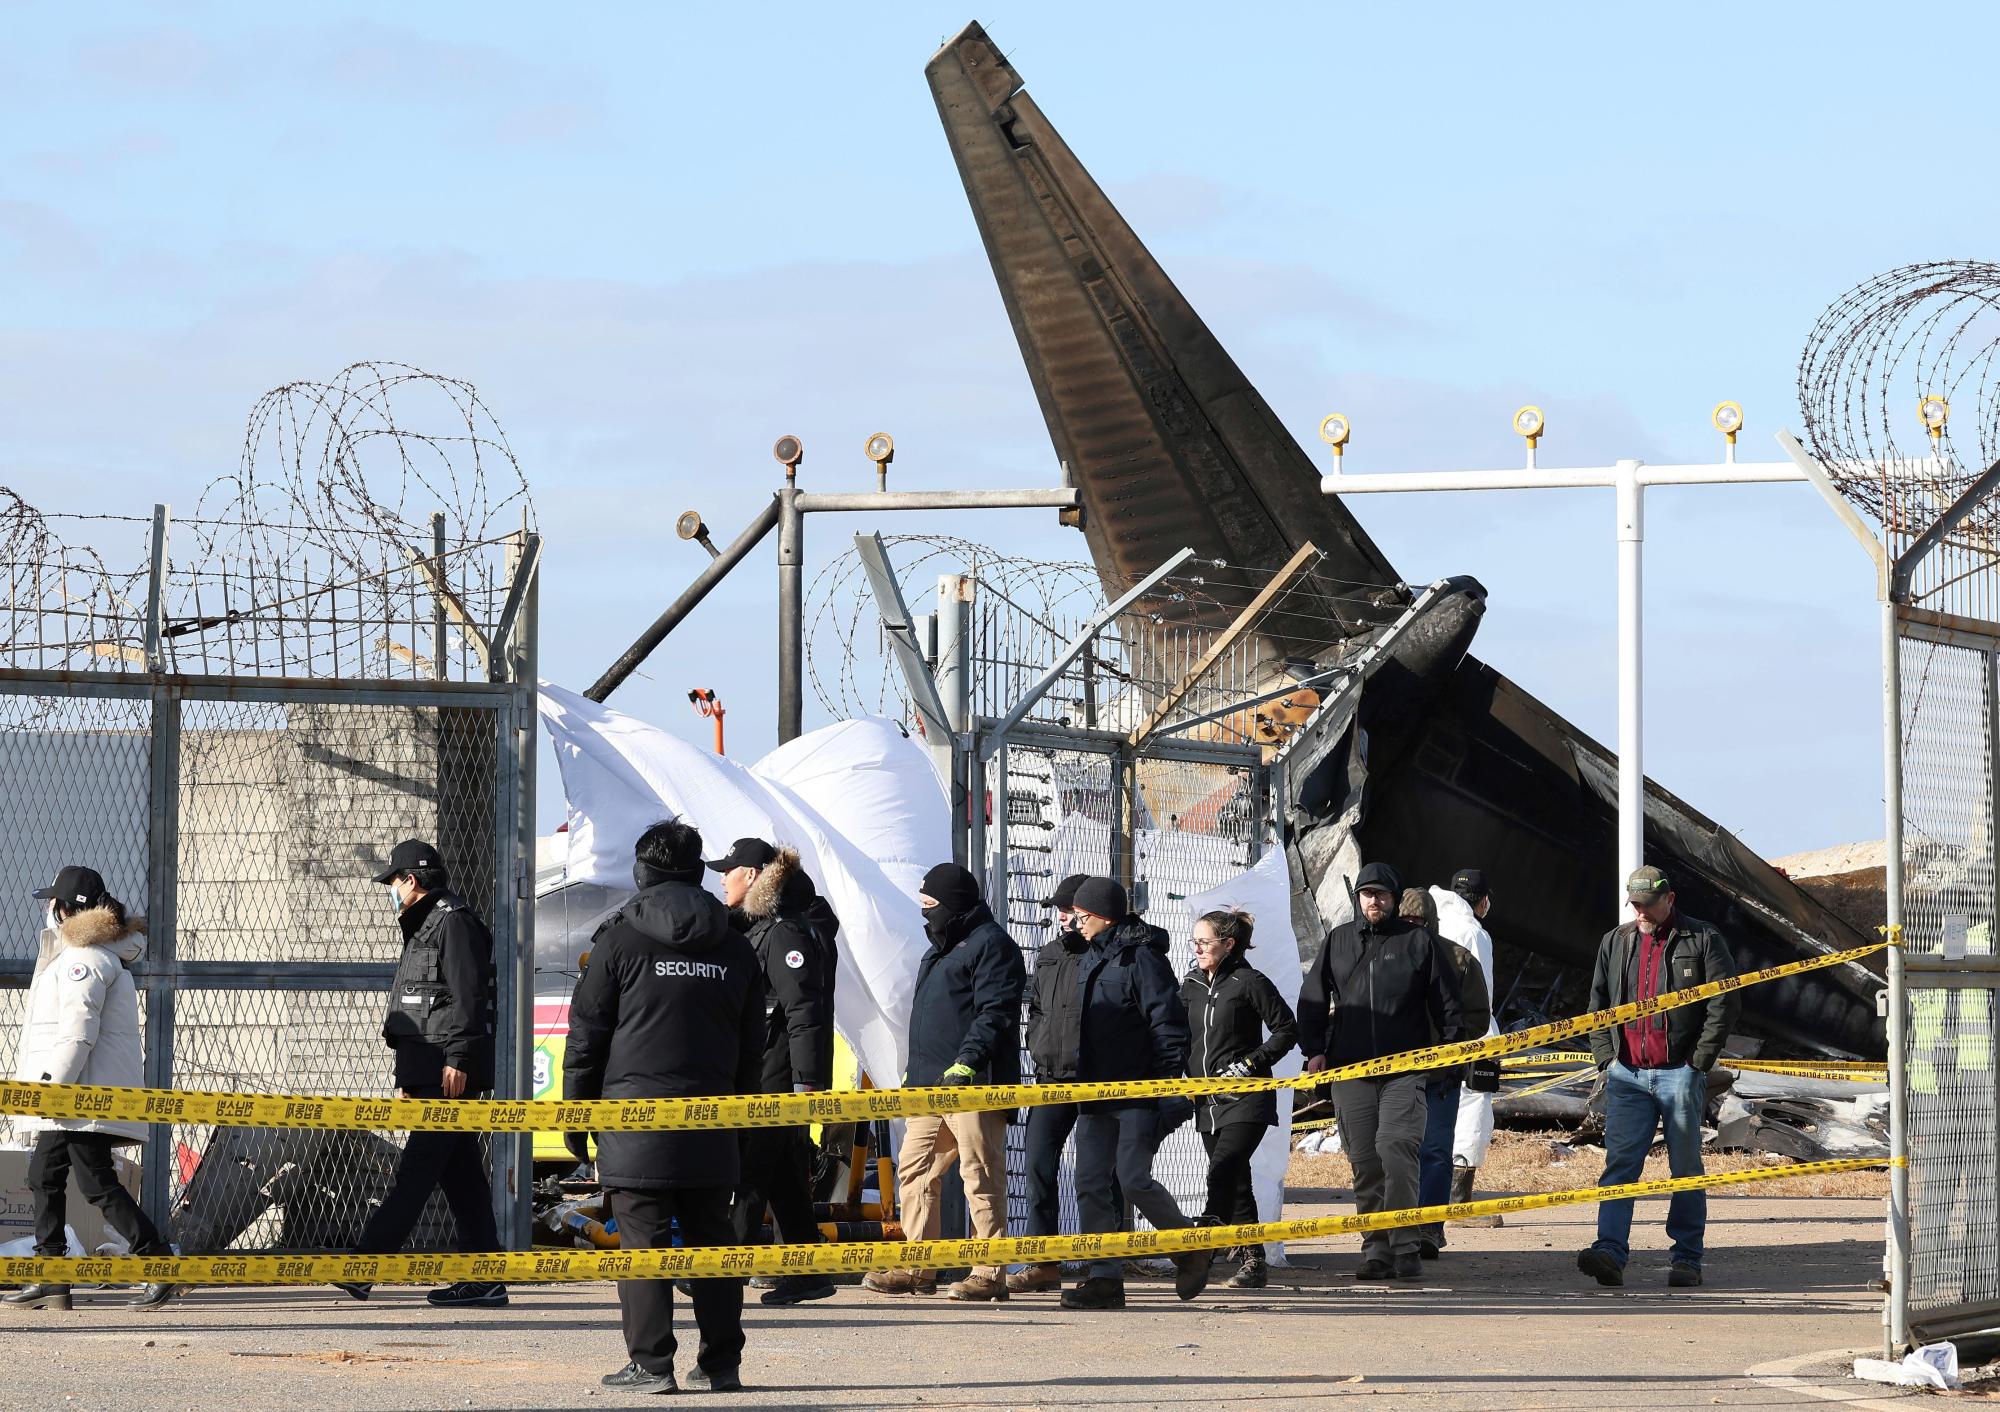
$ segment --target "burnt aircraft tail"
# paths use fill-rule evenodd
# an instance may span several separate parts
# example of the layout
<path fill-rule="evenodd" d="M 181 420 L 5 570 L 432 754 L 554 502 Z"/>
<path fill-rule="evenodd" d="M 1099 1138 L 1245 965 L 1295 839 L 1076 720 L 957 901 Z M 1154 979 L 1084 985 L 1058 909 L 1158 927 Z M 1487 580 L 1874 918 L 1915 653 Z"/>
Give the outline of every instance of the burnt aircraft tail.
<path fill-rule="evenodd" d="M 1272 573 L 1308 540 L 1322 549 L 1314 595 L 1328 607 L 1324 633 L 1289 616 L 1283 632 L 1263 631 L 1274 660 L 1365 657 L 1377 665 L 1329 697 L 1295 743 L 1285 773 L 1297 861 L 1322 913 L 1339 910 L 1346 864 L 1365 855 L 1390 859 L 1412 877 L 1439 881 L 1461 866 L 1482 865 L 1497 889 L 1492 933 L 1515 964 L 1499 966 L 1502 991 L 1535 960 L 1558 976 L 1568 1009 L 1612 914 L 1608 893 L 1615 862 L 1615 773 L 1609 752 L 1465 651 L 1484 599 L 1469 580 L 1420 616 L 1392 566 L 1343 504 L 1320 493 L 1316 468 L 1025 92 L 1019 75 L 975 23 L 932 58 L 925 71 L 1056 450 L 1083 494 L 1089 549 L 1105 585 L 1121 590 L 1185 543 L 1204 556 Z M 1677 879 L 1690 911 L 1724 927 L 1744 969 L 1862 944 L 1867 940 L 1670 793 L 1649 785 L 1646 855 Z M 1879 981 L 1859 966 L 1763 985 L 1745 994 L 1744 1027 L 1808 1050 L 1879 1055 L 1884 1039 L 1871 1002 Z M 1435 619 L 1392 650 L 1370 654 L 1408 615 Z M 1255 590 L 1246 588 L 1215 610 L 1233 617 Z"/>

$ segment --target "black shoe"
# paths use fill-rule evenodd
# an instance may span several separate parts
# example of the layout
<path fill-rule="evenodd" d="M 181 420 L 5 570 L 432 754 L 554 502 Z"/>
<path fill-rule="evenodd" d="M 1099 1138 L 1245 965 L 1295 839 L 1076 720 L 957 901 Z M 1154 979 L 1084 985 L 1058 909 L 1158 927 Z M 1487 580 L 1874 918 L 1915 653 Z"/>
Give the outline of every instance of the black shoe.
<path fill-rule="evenodd" d="M 1252 1252 L 1245 1255 L 1239 1268 L 1226 1282 L 1226 1287 L 1232 1289 L 1261 1289 L 1267 1287 L 1268 1277 L 1266 1257 L 1260 1252 Z"/>
<path fill-rule="evenodd" d="M 1440 1258 L 1441 1247 L 1432 1241 L 1426 1240 L 1420 1240 L 1417 1252 L 1420 1259 L 1427 1261 L 1434 1261 Z"/>
<path fill-rule="evenodd" d="M 837 1292 L 838 1287 L 830 1277 L 823 1275 L 789 1275 L 780 1278 L 775 1285 L 762 1295 L 761 1304 L 773 1306 L 786 1306 L 831 1297 Z"/>
<path fill-rule="evenodd" d="M 372 1292 L 372 1284 L 365 1282 L 350 1282 L 334 1281 L 332 1287 L 343 1292 L 355 1300 L 365 1302 L 370 1299 Z"/>
<path fill-rule="evenodd" d="M 1595 1278 L 1600 1285 L 1611 1287 L 1623 1286 L 1624 1280 L 1624 1270 L 1608 1252 L 1592 1247 L 1580 1251 L 1577 1257 L 1577 1265 L 1580 1271 Z"/>
<path fill-rule="evenodd" d="M 508 1305 L 508 1292 L 505 1284 L 467 1281 L 428 1291 L 426 1296 L 427 1302 L 436 1307 L 459 1308 L 502 1308 Z"/>
<path fill-rule="evenodd" d="M 1189 1301 L 1200 1295 L 1209 1283 L 1216 1252 L 1212 1250 L 1201 1250 L 1179 1254 L 1172 1257 L 1177 1269 L 1175 1281 L 1176 1295 L 1183 1301 Z"/>
<path fill-rule="evenodd" d="M 151 1311 L 163 1307 L 186 1290 L 186 1286 L 172 1283 L 148 1283 L 139 1295 L 125 1301 L 125 1307 L 139 1311 Z"/>
<path fill-rule="evenodd" d="M 634 1360 L 615 1373 L 603 1376 L 600 1380 L 601 1386 L 611 1389 L 648 1394 L 665 1394 L 678 1392 L 678 1386 L 672 1371 L 655 1373 L 640 1367 Z"/>
<path fill-rule="evenodd" d="M 0 1302 L 17 1307 L 30 1308 L 51 1308 L 59 1310 L 72 1309 L 71 1286 L 67 1284 L 47 1283 L 37 1283 L 29 1285 L 0 1297 Z"/>
<path fill-rule="evenodd" d="M 687 1374 L 687 1387 L 692 1390 L 714 1392 L 725 1392 L 742 1390 L 742 1385 L 737 1368 L 707 1370 L 698 1365 Z"/>
<path fill-rule="evenodd" d="M 1421 1280 L 1424 1276 L 1421 1256 L 1413 1253 L 1397 1254 L 1394 1262 L 1393 1275 L 1396 1280 Z"/>
<path fill-rule="evenodd" d="M 1061 1296 L 1061 1306 L 1069 1309 L 1090 1310 L 1121 1309 L 1126 1306 L 1123 1280 L 1105 1277 L 1091 1277 L 1084 1280 Z"/>
<path fill-rule="evenodd" d="M 1670 1265 L 1668 1277 L 1668 1286 L 1684 1288 L 1700 1286 L 1703 1282 L 1702 1272 L 1700 1266 L 1679 1262 L 1675 1262 Z"/>
<path fill-rule="evenodd" d="M 1354 1276 L 1357 1280 L 1370 1281 L 1388 1280 L 1394 1273 L 1390 1263 L 1378 1258 L 1372 1258 L 1363 1261 L 1356 1271 Z"/>

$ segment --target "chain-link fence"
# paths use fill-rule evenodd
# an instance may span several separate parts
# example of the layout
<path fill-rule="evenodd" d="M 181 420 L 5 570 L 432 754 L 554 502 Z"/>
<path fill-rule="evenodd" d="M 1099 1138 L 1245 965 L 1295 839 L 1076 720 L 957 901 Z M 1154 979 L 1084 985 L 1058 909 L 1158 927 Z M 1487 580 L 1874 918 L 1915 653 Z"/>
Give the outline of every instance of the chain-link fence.
<path fill-rule="evenodd" d="M 0 672 L 0 793 L 11 845 L 0 853 L 0 898 L 12 898 L 17 920 L 0 941 L 0 981 L 0 1059 L 13 1072 L 22 990 L 34 974 L 43 915 L 29 895 L 69 862 L 96 867 L 133 916 L 148 916 L 147 954 L 132 966 L 142 996 L 149 1086 L 269 1093 L 389 1093 L 391 1072 L 380 1036 L 382 1010 L 403 938 L 372 877 L 399 838 L 433 839 L 458 890 L 492 926 L 497 959 L 515 954 L 515 689 L 467 682 L 407 687 L 248 683 L 229 679 L 48 676 Z M 315 1249 L 349 1245 L 392 1174 L 401 1136 L 174 1127 L 154 1129 L 143 1151 L 142 1183 L 150 1208 L 170 1212 L 174 1237 L 187 1249 Z M 451 1234 L 440 1203 L 417 1238 L 433 1245 Z"/>
<path fill-rule="evenodd" d="M 1927 625 L 1907 615 L 1897 635 L 1902 711 L 1903 942 L 1905 974 L 1904 1065 L 1909 1163 L 1909 1263 L 1905 1288 L 1912 1331 L 1942 1333 L 1987 1325 L 2000 1307 L 2000 1191 L 1996 1187 L 2000 1131 L 1996 1131 L 1995 994 L 2000 978 L 1994 945 L 1996 800 L 1994 765 L 1999 639 Z"/>

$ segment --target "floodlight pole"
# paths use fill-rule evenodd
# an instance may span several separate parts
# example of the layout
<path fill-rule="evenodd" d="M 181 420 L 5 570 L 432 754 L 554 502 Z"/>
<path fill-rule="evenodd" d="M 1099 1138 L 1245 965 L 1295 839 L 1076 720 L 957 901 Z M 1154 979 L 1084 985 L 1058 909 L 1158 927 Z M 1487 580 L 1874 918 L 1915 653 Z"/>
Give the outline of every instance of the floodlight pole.
<path fill-rule="evenodd" d="M 1731 457 L 1720 464 L 1649 466 L 1636 459 L 1622 459 L 1609 466 L 1556 469 L 1535 466 L 1532 449 L 1523 467 L 1394 474 L 1333 474 L 1322 477 L 1322 492 L 1331 495 L 1401 492 L 1444 492 L 1610 488 L 1616 492 L 1614 529 L 1618 556 L 1618 855 L 1615 906 L 1623 912 L 1625 879 L 1644 862 L 1643 671 L 1643 582 L 1644 492 L 1650 486 L 1798 482 L 1808 478 L 1792 462 L 1738 463 Z"/>

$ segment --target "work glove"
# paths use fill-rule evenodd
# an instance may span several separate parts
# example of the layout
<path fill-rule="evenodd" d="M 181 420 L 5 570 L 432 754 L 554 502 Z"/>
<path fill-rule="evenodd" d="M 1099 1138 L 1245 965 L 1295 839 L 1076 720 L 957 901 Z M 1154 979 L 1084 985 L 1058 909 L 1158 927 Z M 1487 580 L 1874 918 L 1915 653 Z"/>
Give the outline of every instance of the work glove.
<path fill-rule="evenodd" d="M 962 1063 L 955 1063 L 943 1071 L 942 1084 L 950 1086 L 957 1086 L 969 1084 L 975 1076 L 975 1070 L 969 1066 Z"/>
<path fill-rule="evenodd" d="M 1181 1095 L 1171 1095 L 1157 1101 L 1157 1136 L 1161 1140 L 1194 1117 L 1196 1110 L 1194 1101 Z"/>
<path fill-rule="evenodd" d="M 1251 1068 L 1247 1060 L 1241 1060 L 1231 1063 L 1220 1070 L 1217 1076 L 1224 1078 L 1239 1078 L 1251 1076 Z"/>
<path fill-rule="evenodd" d="M 564 1136 L 564 1144 L 568 1151 L 582 1164 L 589 1165 L 592 1160 L 589 1147 L 590 1135 L 584 1132 L 566 1132 Z"/>

